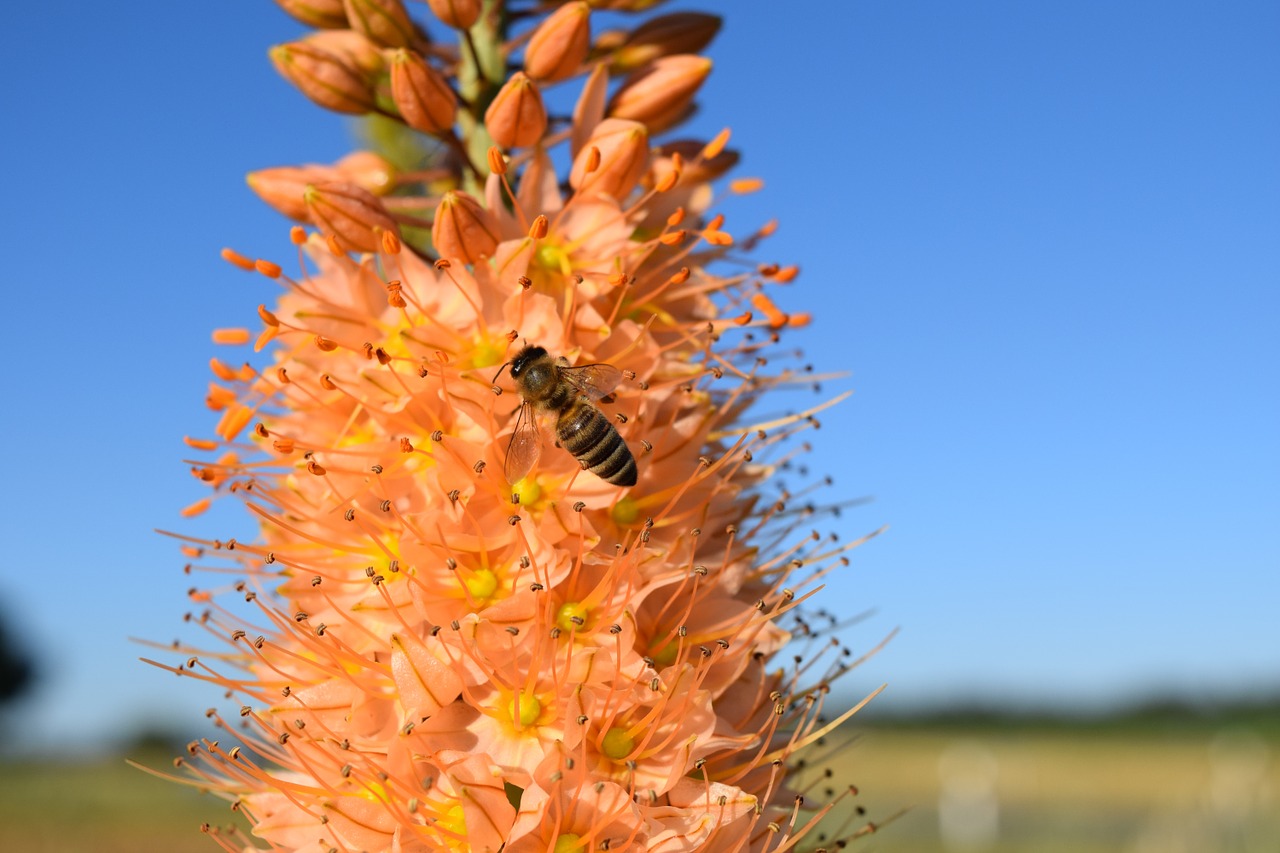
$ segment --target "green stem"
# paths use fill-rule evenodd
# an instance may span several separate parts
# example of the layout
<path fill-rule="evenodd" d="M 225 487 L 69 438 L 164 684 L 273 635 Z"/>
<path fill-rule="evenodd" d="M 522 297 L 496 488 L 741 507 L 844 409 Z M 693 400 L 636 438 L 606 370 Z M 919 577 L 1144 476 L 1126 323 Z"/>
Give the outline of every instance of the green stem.
<path fill-rule="evenodd" d="M 507 21 L 502 0 L 485 0 L 483 12 L 476 24 L 462 35 L 460 46 L 462 61 L 458 75 L 460 95 L 470 108 L 459 113 L 461 144 L 466 160 L 472 167 L 469 175 L 463 175 L 463 186 L 468 192 L 479 194 L 483 187 L 484 176 L 473 165 L 487 162 L 487 151 L 493 143 L 483 124 L 484 113 L 505 80 L 505 58 L 502 47 L 505 40 Z"/>

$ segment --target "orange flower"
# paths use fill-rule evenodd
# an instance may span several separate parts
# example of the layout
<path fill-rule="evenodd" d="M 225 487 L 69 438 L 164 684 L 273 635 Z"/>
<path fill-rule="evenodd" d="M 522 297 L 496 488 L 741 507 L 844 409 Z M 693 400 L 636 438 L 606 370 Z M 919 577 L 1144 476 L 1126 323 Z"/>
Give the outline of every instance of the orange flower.
<path fill-rule="evenodd" d="M 747 414 L 762 396 L 800 376 L 773 345 L 793 325 L 779 304 L 780 265 L 743 266 L 738 256 L 770 230 L 735 237 L 711 207 L 712 185 L 737 161 L 724 142 L 671 142 L 651 157 L 648 129 L 678 121 L 697 82 L 625 85 L 611 103 L 614 114 L 649 102 L 634 119 L 606 118 L 603 64 L 583 84 L 572 127 L 548 125 L 535 87 L 520 71 L 499 81 L 477 66 L 431 84 L 436 95 L 457 90 L 457 126 L 415 112 L 425 99 L 395 82 L 418 54 L 391 53 L 392 118 L 433 128 L 449 155 L 423 173 L 398 173 L 369 154 L 337 165 L 258 171 L 250 182 L 269 203 L 318 230 L 294 229 L 304 260 L 296 277 L 274 263 L 224 251 L 231 264 L 285 286 L 276 304 L 259 307 L 271 363 L 235 369 L 236 359 L 215 359 L 208 404 L 221 415 L 214 439 L 190 438 L 191 449 L 214 454 L 191 470 L 217 496 L 241 499 L 259 522 L 255 537 L 187 543 L 202 565 L 241 573 L 239 615 L 212 588 L 191 593 L 205 610 L 200 623 L 224 644 L 208 661 L 195 651 L 171 670 L 237 694 L 239 746 L 200 740 L 181 763 L 197 785 L 232 799 L 270 850 L 733 851 L 793 849 L 831 804 L 797 806 L 796 758 L 841 720 L 819 723 L 831 679 L 845 667 L 832 648 L 783 668 L 779 656 L 794 635 L 816 635 L 804 603 L 853 546 L 810 531 L 816 515 L 769 481 L 791 457 L 784 442 L 815 423 L 812 411 L 757 424 Z M 479 4 L 431 2 L 448 24 L 468 29 L 456 54 L 432 44 L 431 57 L 461 56 L 463 65 L 498 49 L 506 16 L 480 16 Z M 620 487 L 583 469 L 594 448 L 632 456 L 639 477 Z M 347 0 L 346 15 L 382 13 L 399 22 L 400 3 Z M 262 849 L 232 830 L 218 838 L 227 850 Z M 539 45 L 587 7 L 570 3 Z M 550 79 L 577 72 L 578 60 L 548 64 Z M 545 348 L 548 358 L 512 361 L 528 344 Z M 217 340 L 242 346 L 253 336 L 242 328 Z"/>

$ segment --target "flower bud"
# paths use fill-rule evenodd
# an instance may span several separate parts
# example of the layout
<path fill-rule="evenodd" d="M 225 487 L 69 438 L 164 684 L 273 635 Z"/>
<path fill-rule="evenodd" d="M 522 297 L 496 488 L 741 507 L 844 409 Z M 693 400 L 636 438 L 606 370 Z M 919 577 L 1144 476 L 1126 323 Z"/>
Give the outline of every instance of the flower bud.
<path fill-rule="evenodd" d="M 335 29 L 348 27 L 343 0 L 276 0 L 277 4 L 287 13 L 303 23 L 318 28 Z"/>
<path fill-rule="evenodd" d="M 697 12 L 680 12 L 657 17 L 643 24 L 630 33 L 614 51 L 610 61 L 610 68 L 615 73 L 625 73 L 633 71 L 661 57 L 682 54 L 696 54 L 708 45 L 718 32 L 722 22 L 719 16 Z"/>
<path fill-rule="evenodd" d="M 456 29 L 468 29 L 478 20 L 482 7 L 481 0 L 426 0 L 427 4 L 439 20 L 445 24 Z"/>
<path fill-rule="evenodd" d="M 525 51 L 524 65 L 526 73 L 533 79 L 554 82 L 572 77 L 578 70 L 588 53 L 590 46 L 589 8 L 587 3 L 579 1 L 565 4 L 543 21 L 531 38 Z"/>
<path fill-rule="evenodd" d="M 379 200 L 365 189 L 346 182 L 332 181 L 307 186 L 302 193 L 312 220 L 325 237 L 344 251 L 377 252 L 381 247 L 381 233 L 389 231 L 398 235 L 398 227 Z"/>
<path fill-rule="evenodd" d="M 618 119 L 606 119 L 597 126 L 584 147 L 574 160 L 569 177 L 570 186 L 583 195 L 604 194 L 620 199 L 627 195 L 644 174 L 648 163 L 648 133 L 644 125 L 637 122 Z M 598 160 L 596 167 L 589 170 L 590 164 Z"/>
<path fill-rule="evenodd" d="M 246 181 L 252 190 L 265 202 L 275 210 L 296 221 L 310 222 L 310 211 L 303 197 L 307 186 L 318 181 L 331 180 L 334 176 L 323 167 L 280 167 L 257 170 L 246 175 Z"/>
<path fill-rule="evenodd" d="M 390 54 L 390 81 L 392 97 L 405 123 L 416 130 L 426 133 L 437 133 L 452 127 L 456 110 L 456 98 L 445 77 L 416 52 L 401 48 Z"/>
<path fill-rule="evenodd" d="M 378 196 L 385 195 L 394 188 L 397 175 L 395 166 L 382 156 L 370 151 L 355 151 L 338 160 L 333 167 L 339 174 L 339 180 L 344 180 L 357 185 Z"/>
<path fill-rule="evenodd" d="M 386 70 L 386 62 L 378 45 L 361 33 L 347 29 L 340 30 L 323 30 L 310 34 L 300 41 L 306 44 L 325 51 L 344 60 L 345 64 L 362 77 L 371 88 L 375 86 L 379 78 Z"/>
<path fill-rule="evenodd" d="M 522 72 L 516 72 L 501 88 L 485 112 L 485 125 L 495 143 L 505 149 L 529 146 L 540 140 L 546 129 L 547 117 L 541 96 L 535 84 Z"/>
<path fill-rule="evenodd" d="M 497 227 L 491 214 L 474 198 L 464 192 L 455 190 L 445 193 L 437 208 L 432 228 L 432 240 L 438 254 L 443 258 L 455 258 L 469 264 L 474 264 L 485 257 L 492 256 L 498 245 Z"/>
<path fill-rule="evenodd" d="M 606 109 L 607 115 L 642 122 L 653 132 L 663 130 L 677 123 L 684 115 L 698 89 L 711 70 L 711 60 L 697 55 L 683 54 L 660 58 L 629 77 L 612 97 Z"/>
<path fill-rule="evenodd" d="M 378 44 L 388 47 L 402 47 L 416 43 L 419 39 L 417 31 L 401 0 L 343 0 L 350 28 L 364 35 Z"/>
<path fill-rule="evenodd" d="M 297 87 L 302 93 L 319 105 L 340 113 L 363 114 L 374 110 L 376 105 L 374 89 L 345 58 L 302 41 L 274 46 L 270 51 L 270 57 L 278 72 Z"/>
<path fill-rule="evenodd" d="M 395 169 L 386 159 L 372 152 L 358 151 L 344 157 L 332 166 L 311 164 L 297 167 L 280 167 L 258 170 L 247 174 L 246 181 L 252 190 L 265 202 L 279 212 L 292 219 L 304 222 L 311 222 L 310 211 L 304 199 L 304 192 L 308 186 L 336 181 L 352 183 L 376 195 L 384 195 L 395 186 Z"/>

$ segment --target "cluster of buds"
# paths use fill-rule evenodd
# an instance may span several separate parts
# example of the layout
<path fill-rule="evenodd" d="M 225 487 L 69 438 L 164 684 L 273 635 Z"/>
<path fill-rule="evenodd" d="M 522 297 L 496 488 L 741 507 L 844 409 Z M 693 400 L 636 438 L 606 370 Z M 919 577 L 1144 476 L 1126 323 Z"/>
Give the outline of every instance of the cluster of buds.
<path fill-rule="evenodd" d="M 208 405 L 220 413 L 215 437 L 187 441 L 215 458 L 193 469 L 218 495 L 240 498 L 261 522 L 253 541 L 187 539 L 193 566 L 242 576 L 231 588 L 193 590 L 194 621 L 226 645 L 214 655 L 195 653 L 171 671 L 219 685 L 242 700 L 239 726 L 209 712 L 239 743 L 198 740 L 179 763 L 199 785 L 230 800 L 252 829 L 205 828 L 228 851 L 784 851 L 812 841 L 817 823 L 843 800 L 828 845 L 868 831 L 848 787 L 797 762 L 851 713 L 823 717 L 831 682 L 854 664 L 804 604 L 857 544 L 810 528 L 821 510 L 778 480 L 798 450 L 787 439 L 817 424 L 813 411 L 752 423 L 753 404 L 775 387 L 814 381 L 779 342 L 808 316 L 781 310 L 770 292 L 795 280 L 796 268 L 739 260 L 774 229 L 770 223 L 739 239 L 712 210 L 716 186 L 747 193 L 759 182 L 724 178 L 737 161 L 725 132 L 710 140 L 656 138 L 682 124 L 712 66 L 700 54 L 721 24 L 715 16 L 681 12 L 634 21 L 654 0 L 542 4 L 538 13 L 491 0 L 429 0 L 421 21 L 399 0 L 276 0 L 316 33 L 270 51 L 277 69 L 314 102 L 337 112 L 378 115 L 413 140 L 420 163 L 362 151 L 333 164 L 268 169 L 251 174 L 250 187 L 294 224 L 301 274 L 226 250 L 227 261 L 284 285 L 255 342 L 274 358 L 267 368 L 216 361 Z M 586 460 L 603 442 L 635 464 L 627 477 L 597 477 Z M 563 444 L 515 466 L 511 459 L 554 433 Z M 560 86 L 573 112 L 558 116 L 545 94 Z M 217 341 L 248 345 L 248 329 L 219 331 Z M 221 603 L 227 595 L 249 602 L 249 619 Z M 606 15 L 627 25 L 592 34 Z"/>

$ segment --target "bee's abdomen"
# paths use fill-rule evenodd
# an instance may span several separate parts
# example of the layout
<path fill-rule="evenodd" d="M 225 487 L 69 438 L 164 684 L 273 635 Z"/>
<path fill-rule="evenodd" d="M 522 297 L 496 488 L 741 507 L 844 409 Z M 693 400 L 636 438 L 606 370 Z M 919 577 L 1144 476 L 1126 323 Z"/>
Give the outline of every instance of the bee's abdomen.
<path fill-rule="evenodd" d="M 613 485 L 632 486 L 637 482 L 637 470 L 634 458 L 622 437 L 602 413 L 588 404 L 580 403 L 562 411 L 557 424 L 557 436 L 562 447 L 573 455 L 587 470 Z"/>

